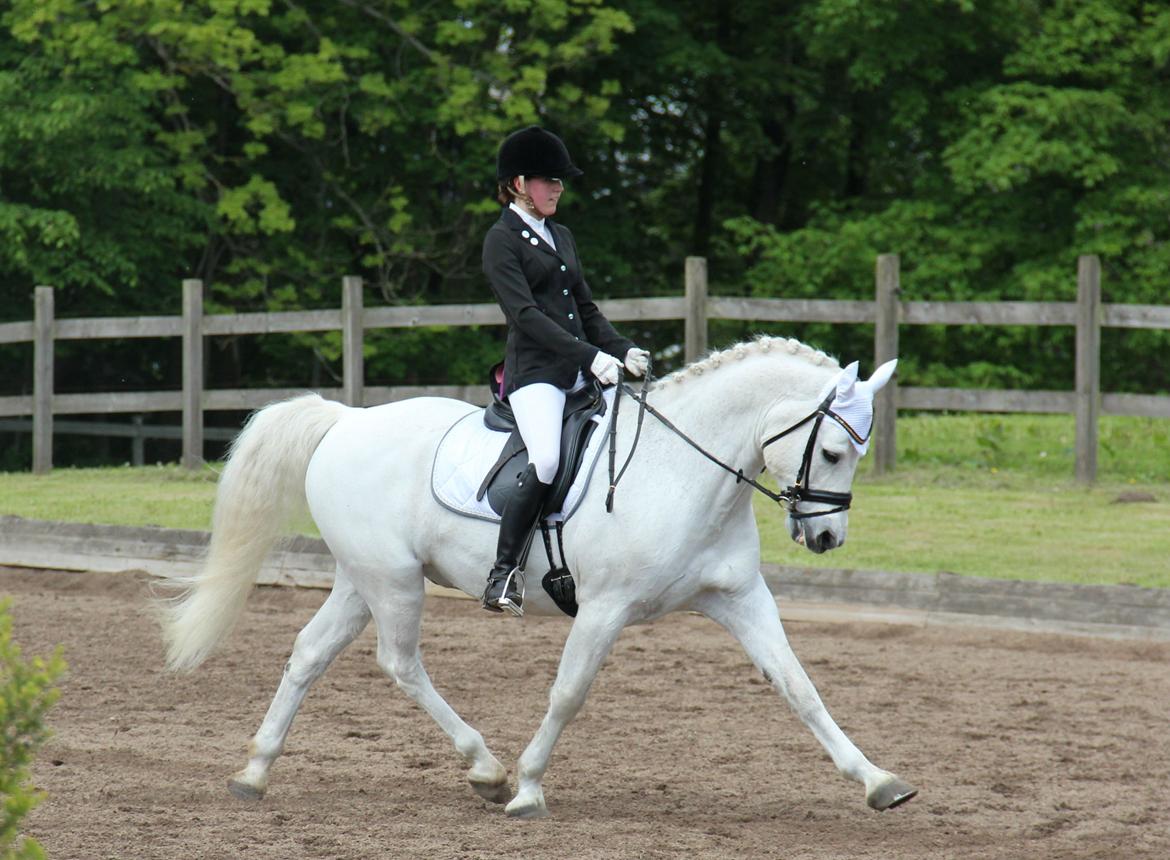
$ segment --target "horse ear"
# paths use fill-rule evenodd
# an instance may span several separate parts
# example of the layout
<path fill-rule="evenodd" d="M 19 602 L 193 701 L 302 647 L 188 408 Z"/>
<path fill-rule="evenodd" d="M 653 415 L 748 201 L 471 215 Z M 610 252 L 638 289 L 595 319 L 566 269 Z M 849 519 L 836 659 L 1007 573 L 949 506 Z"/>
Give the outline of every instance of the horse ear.
<path fill-rule="evenodd" d="M 858 379 L 859 362 L 855 361 L 845 367 L 838 376 L 836 380 L 836 389 L 839 396 L 847 395 L 853 388 Z"/>
<path fill-rule="evenodd" d="M 875 394 L 883 388 L 888 382 L 895 371 L 898 360 L 894 359 L 885 363 L 876 369 L 869 379 L 865 382 L 865 386 L 870 390 L 871 394 Z"/>
<path fill-rule="evenodd" d="M 827 382 L 817 397 L 823 398 L 835 391 L 838 400 L 850 394 L 857 382 L 858 362 L 853 362 L 840 371 L 837 376 Z"/>

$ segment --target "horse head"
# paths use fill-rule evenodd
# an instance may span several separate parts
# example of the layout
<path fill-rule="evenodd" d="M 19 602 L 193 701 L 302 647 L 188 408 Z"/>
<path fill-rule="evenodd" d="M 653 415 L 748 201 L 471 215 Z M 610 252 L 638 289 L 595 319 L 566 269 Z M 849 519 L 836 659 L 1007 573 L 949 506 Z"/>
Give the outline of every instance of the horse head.
<path fill-rule="evenodd" d="M 788 514 L 786 524 L 793 540 L 818 554 L 842 545 L 846 536 L 852 484 L 858 463 L 867 450 L 873 421 L 873 399 L 892 376 L 898 361 L 892 360 L 879 367 L 867 381 L 858 379 L 858 363 L 854 362 L 840 371 L 819 393 L 815 410 L 762 442 L 765 466 L 784 489 L 781 494 L 787 499 Z M 790 444 L 769 450 L 770 444 L 786 438 Z M 791 435 L 799 428 L 808 426 L 808 433 Z"/>

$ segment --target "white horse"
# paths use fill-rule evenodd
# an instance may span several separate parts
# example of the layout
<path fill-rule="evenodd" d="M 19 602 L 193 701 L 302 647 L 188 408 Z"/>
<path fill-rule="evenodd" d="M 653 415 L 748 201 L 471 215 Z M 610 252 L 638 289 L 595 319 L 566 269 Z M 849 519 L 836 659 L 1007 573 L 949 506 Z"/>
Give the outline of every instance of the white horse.
<path fill-rule="evenodd" d="M 479 596 L 498 536 L 496 525 L 452 513 L 435 502 L 429 484 L 431 462 L 444 431 L 477 407 L 450 399 L 418 398 L 361 410 L 308 395 L 267 406 L 254 415 L 234 443 L 219 484 L 206 566 L 168 608 L 164 623 L 170 668 L 189 671 L 203 662 L 236 623 L 265 555 L 299 502 L 305 501 L 337 563 L 334 589 L 297 638 L 277 692 L 252 743 L 247 765 L 228 782 L 235 796 L 260 799 L 294 716 L 310 686 L 373 617 L 377 632 L 377 663 L 446 732 L 467 764 L 469 785 L 484 799 L 506 804 L 508 816 L 547 816 L 542 781 L 555 742 L 583 704 L 596 674 L 623 627 L 679 610 L 696 610 L 727 629 L 827 751 L 842 774 L 864 784 L 868 806 L 886 810 L 915 796 L 916 788 L 870 762 L 834 722 L 786 640 L 775 600 L 760 574 L 760 548 L 750 486 L 712 463 L 659 421 L 647 415 L 639 446 L 617 494 L 614 512 L 605 512 L 606 477 L 598 467 L 582 505 L 564 527 L 567 562 L 577 579 L 578 611 L 564 647 L 546 715 L 517 765 L 518 791 L 512 797 L 507 772 L 476 732 L 436 692 L 422 664 L 418 644 L 426 578 Z M 837 420 L 810 421 L 766 447 L 762 443 L 816 412 L 828 392 L 846 391 L 872 415 L 872 395 L 889 377 L 893 363 L 856 385 L 856 365 L 844 371 L 827 356 L 791 339 L 761 338 L 710 356 L 653 384 L 647 402 L 715 456 L 751 477 L 767 469 L 783 488 L 793 484 L 803 459 L 811 489 L 845 501 L 863 449 Z M 840 504 L 807 500 L 792 504 L 787 526 L 793 539 L 816 553 L 841 545 L 846 538 L 847 514 Z M 525 611 L 559 616 L 560 611 L 530 576 Z M 617 429 L 618 450 L 625 455 L 634 439 L 635 409 L 628 400 Z"/>

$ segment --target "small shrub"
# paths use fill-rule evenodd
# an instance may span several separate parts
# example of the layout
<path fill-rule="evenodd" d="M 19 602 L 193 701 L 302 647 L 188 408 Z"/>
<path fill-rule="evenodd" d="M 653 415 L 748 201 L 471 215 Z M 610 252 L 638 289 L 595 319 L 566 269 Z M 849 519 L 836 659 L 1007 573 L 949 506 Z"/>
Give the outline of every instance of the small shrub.
<path fill-rule="evenodd" d="M 44 717 L 59 695 L 53 684 L 66 667 L 59 651 L 47 660 L 37 657 L 26 661 L 12 639 L 12 625 L 8 601 L 0 601 L 0 860 L 34 860 L 45 855 L 35 840 L 20 837 L 20 820 L 39 802 L 41 795 L 26 783 L 31 765 L 37 751 L 49 736 Z"/>

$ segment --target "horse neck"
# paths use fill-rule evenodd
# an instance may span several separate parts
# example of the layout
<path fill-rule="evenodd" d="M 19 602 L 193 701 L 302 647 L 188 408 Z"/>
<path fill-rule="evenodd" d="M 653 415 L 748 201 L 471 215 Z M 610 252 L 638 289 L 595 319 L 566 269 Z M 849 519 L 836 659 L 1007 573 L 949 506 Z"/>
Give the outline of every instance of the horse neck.
<path fill-rule="evenodd" d="M 799 420 L 814 404 L 826 382 L 838 370 L 828 359 L 818 365 L 801 355 L 779 348 L 765 351 L 755 344 L 738 351 L 734 348 L 665 380 L 650 393 L 649 402 L 670 418 L 676 425 L 709 451 L 736 468 L 760 470 L 763 462 L 760 444 L 768 429 Z"/>

